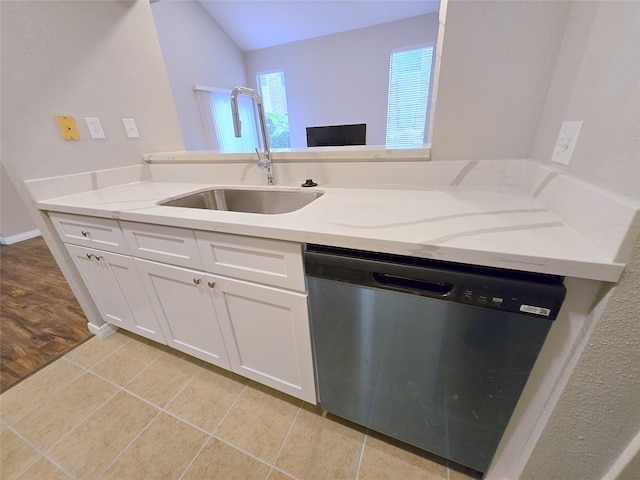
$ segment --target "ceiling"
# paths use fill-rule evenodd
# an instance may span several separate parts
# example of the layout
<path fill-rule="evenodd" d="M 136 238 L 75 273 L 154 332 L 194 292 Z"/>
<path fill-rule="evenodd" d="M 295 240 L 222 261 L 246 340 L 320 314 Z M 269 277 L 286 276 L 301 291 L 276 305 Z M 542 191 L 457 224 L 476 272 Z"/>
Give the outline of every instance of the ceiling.
<path fill-rule="evenodd" d="M 248 51 L 370 26 L 439 11 L 440 0 L 200 0 L 201 4 L 241 50 Z"/>

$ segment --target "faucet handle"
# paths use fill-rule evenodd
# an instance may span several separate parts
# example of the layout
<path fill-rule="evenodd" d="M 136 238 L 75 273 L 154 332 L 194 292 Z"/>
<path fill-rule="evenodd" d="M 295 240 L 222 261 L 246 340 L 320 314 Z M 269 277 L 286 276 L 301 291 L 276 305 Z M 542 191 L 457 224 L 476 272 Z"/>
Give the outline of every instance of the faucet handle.
<path fill-rule="evenodd" d="M 266 168 L 269 164 L 271 160 L 267 157 L 265 158 L 261 158 L 260 154 L 257 148 L 255 148 L 255 151 L 258 158 L 257 166 L 261 169 L 262 169 Z"/>

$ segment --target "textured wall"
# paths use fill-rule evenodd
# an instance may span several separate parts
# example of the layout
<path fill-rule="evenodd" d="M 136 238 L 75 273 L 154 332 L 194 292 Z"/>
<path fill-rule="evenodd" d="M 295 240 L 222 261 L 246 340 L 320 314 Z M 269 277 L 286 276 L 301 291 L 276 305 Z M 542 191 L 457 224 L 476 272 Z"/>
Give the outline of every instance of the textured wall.
<path fill-rule="evenodd" d="M 603 314 L 597 320 L 588 345 L 581 357 L 527 465 L 521 478 L 528 479 L 574 478 L 585 480 L 602 478 L 615 460 L 640 429 L 640 299 L 638 288 L 640 284 L 640 243 L 637 244 L 631 260 L 620 282 L 611 292 Z"/>
<path fill-rule="evenodd" d="M 1 168 L 0 177 L 1 186 L 0 191 L 0 237 L 4 238 L 19 235 L 36 229 L 35 225 L 28 212 L 14 185 L 5 171 L 4 165 L 0 165 Z"/>
<path fill-rule="evenodd" d="M 558 53 L 569 8 L 569 2 L 519 1 L 515 2 L 493 1 L 453 1 L 448 3 L 441 64 L 432 135 L 432 158 L 436 160 L 459 159 L 490 159 L 529 158 Z"/>
<path fill-rule="evenodd" d="M 178 150 L 184 147 L 148 1 L 107 1 L 88 2 L 66 1 L 39 2 L 2 0 L 0 4 L 2 11 L 1 23 L 2 97 L 2 161 L 24 180 L 142 163 L 142 154 L 159 150 Z M 55 115 L 73 115 L 80 133 L 81 141 L 63 141 L 55 121 Z M 84 117 L 99 117 L 108 138 L 101 140 L 91 140 Z M 135 118 L 141 136 L 137 139 L 128 139 L 121 118 Z"/>

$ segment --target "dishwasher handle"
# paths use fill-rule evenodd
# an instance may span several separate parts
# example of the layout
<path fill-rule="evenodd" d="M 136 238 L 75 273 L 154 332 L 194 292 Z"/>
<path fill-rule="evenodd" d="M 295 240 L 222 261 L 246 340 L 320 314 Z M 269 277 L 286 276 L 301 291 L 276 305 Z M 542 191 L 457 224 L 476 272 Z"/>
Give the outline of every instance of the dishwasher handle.
<path fill-rule="evenodd" d="M 438 297 L 447 297 L 453 294 L 455 288 L 454 284 L 450 283 L 431 282 L 429 281 L 384 273 L 377 272 L 373 272 L 371 277 L 374 283 L 380 287 L 403 291 L 414 294 Z"/>

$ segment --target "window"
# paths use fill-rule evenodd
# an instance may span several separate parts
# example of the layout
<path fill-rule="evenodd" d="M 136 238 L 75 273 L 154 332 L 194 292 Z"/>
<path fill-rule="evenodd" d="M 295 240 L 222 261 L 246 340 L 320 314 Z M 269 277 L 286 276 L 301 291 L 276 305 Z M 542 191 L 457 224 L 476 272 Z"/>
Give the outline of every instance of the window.
<path fill-rule="evenodd" d="M 235 138 L 231 108 L 230 91 L 223 90 L 211 91 L 211 109 L 213 113 L 214 123 L 220 151 L 226 153 L 230 153 L 253 152 L 258 146 L 258 140 L 253 107 L 250 97 L 242 96 L 238 96 L 238 107 L 242 128 L 242 137 Z"/>
<path fill-rule="evenodd" d="M 238 96 L 238 108 L 242 125 L 242 136 L 238 139 L 234 134 L 230 100 L 231 90 L 215 88 L 199 85 L 195 85 L 194 90 L 196 94 L 198 109 L 205 132 L 206 148 L 226 153 L 239 153 L 254 152 L 255 148 L 259 148 L 258 132 L 255 119 L 254 108 L 250 97 L 244 96 Z"/>
<path fill-rule="evenodd" d="M 287 106 L 286 92 L 284 74 L 284 70 L 274 70 L 276 71 L 262 72 L 257 75 L 258 90 L 263 101 L 264 110 L 267 127 L 267 131 L 271 148 L 290 148 L 290 135 Z"/>
<path fill-rule="evenodd" d="M 395 51 L 391 53 L 390 60 L 389 88 L 387 122 L 386 148 L 409 148 L 422 147 L 424 143 L 425 131 L 428 131 L 427 114 L 431 83 L 431 76 L 433 57 L 433 46 Z"/>

